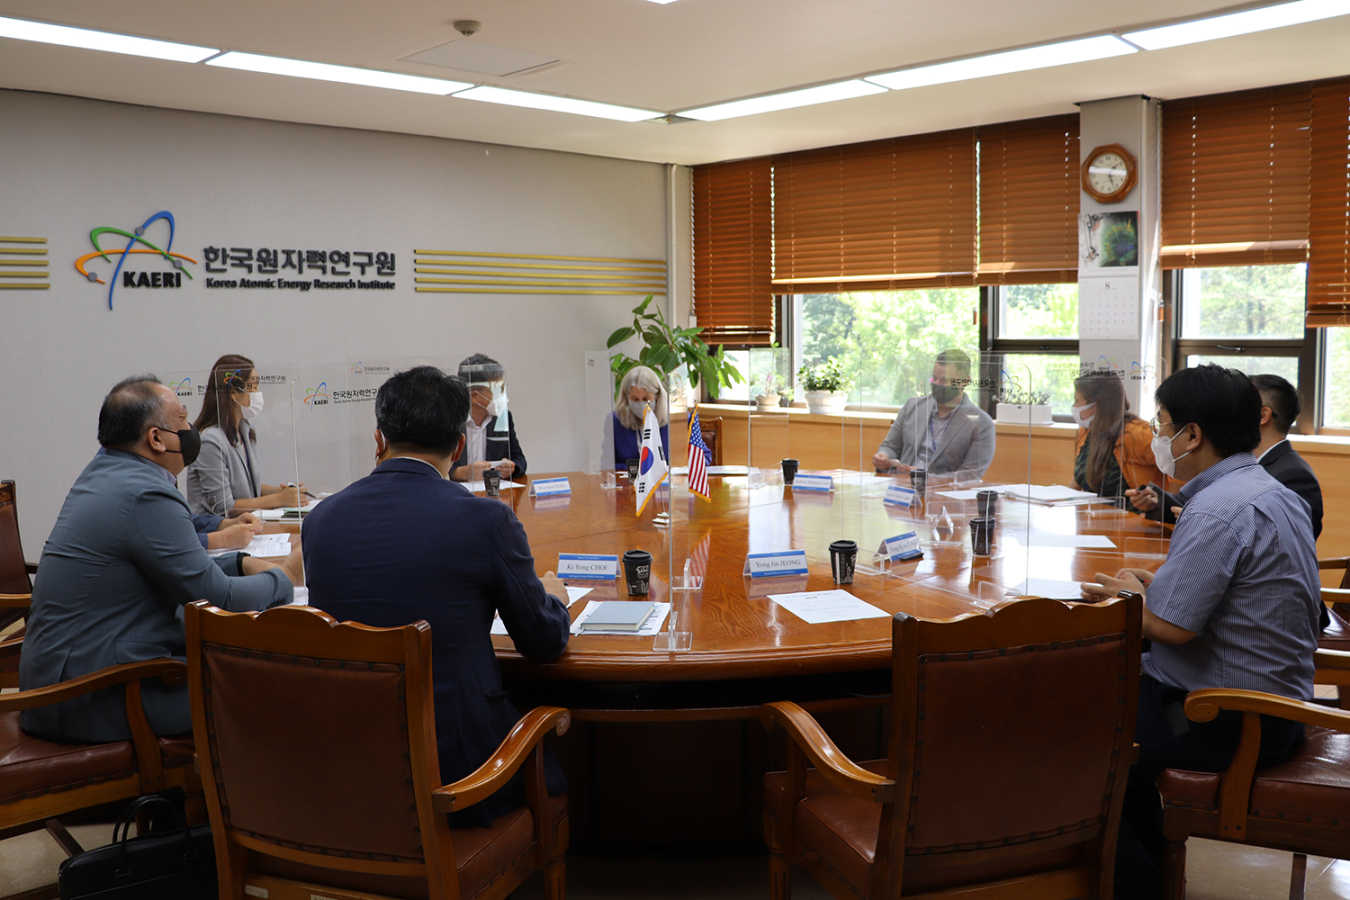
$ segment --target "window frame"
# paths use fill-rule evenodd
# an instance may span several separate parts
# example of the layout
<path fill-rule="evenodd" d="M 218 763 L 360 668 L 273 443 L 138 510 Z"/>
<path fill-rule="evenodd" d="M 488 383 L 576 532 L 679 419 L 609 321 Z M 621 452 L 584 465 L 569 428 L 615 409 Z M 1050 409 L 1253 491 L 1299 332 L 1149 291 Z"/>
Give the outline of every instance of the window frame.
<path fill-rule="evenodd" d="M 1081 359 L 1080 338 L 1015 338 L 1001 337 L 1004 305 L 1002 295 L 1005 285 L 987 285 L 981 287 L 981 325 L 979 331 L 981 355 L 998 354 L 1001 366 L 1007 354 L 1061 355 Z M 1055 413 L 1052 420 L 1058 423 L 1069 423 L 1073 421 L 1071 415 Z M 997 413 L 991 398 L 985 411 L 992 417 Z"/>

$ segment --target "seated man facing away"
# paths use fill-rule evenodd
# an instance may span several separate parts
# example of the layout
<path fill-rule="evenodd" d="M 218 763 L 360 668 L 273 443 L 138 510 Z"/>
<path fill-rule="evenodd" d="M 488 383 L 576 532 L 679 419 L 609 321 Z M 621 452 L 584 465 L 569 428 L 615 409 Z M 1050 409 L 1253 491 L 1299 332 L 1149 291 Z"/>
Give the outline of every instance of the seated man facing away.
<path fill-rule="evenodd" d="M 1130 774 L 1117 854 L 1116 898 L 1161 897 L 1162 810 L 1154 779 L 1166 767 L 1213 772 L 1225 770 L 1235 754 L 1241 730 L 1241 713 L 1226 710 L 1209 723 L 1188 722 L 1181 707 L 1188 691 L 1219 687 L 1263 691 L 1299 700 L 1312 699 L 1320 588 L 1313 535 L 1306 504 L 1259 465 L 1251 451 L 1260 444 L 1261 395 L 1244 373 L 1210 364 L 1176 372 L 1158 387 L 1153 449 L 1159 470 L 1187 482 L 1179 493 L 1185 505 L 1174 530 L 1167 559 L 1155 574 L 1130 568 L 1083 585 L 1084 596 L 1098 600 L 1128 590 L 1145 594 L 1143 633 L 1153 644 L 1143 658 L 1136 735 L 1140 755 Z M 1261 768 L 1284 760 L 1303 738 L 1302 724 L 1262 715 Z"/>
<path fill-rule="evenodd" d="M 907 472 L 912 468 L 926 469 L 929 474 L 959 474 L 960 478 L 979 479 L 993 462 L 996 434 L 993 420 L 966 397 L 964 387 L 970 383 L 971 359 L 961 350 L 947 350 L 938 354 L 932 371 L 930 395 L 912 398 L 901 408 L 873 459 L 877 472 Z"/>
<path fill-rule="evenodd" d="M 497 468 L 503 480 L 526 475 L 526 459 L 516 436 L 513 418 L 509 410 L 504 371 L 500 363 L 482 354 L 475 354 L 460 362 L 458 376 L 469 385 L 471 401 L 470 415 L 467 423 L 465 448 L 454 460 L 450 473 L 451 479 L 457 481 L 480 481 L 486 468 Z"/>
<path fill-rule="evenodd" d="M 42 554 L 19 670 L 23 690 L 48 686 L 118 664 L 162 657 L 186 658 L 181 606 L 202 598 L 230 611 L 259 610 L 290 601 L 301 571 L 298 552 L 280 566 L 238 553 L 211 559 L 198 538 L 185 498 L 176 488 L 176 476 L 195 458 L 200 441 L 175 393 L 149 375 L 119 382 L 105 398 L 99 415 L 98 438 L 105 451 L 92 460 L 71 488 Z M 111 689 L 21 713 L 21 725 L 27 732 L 57 739 L 98 742 L 129 740 L 122 690 Z M 161 736 L 191 731 L 187 685 L 171 686 L 148 680 L 141 688 L 148 723 Z"/>
<path fill-rule="evenodd" d="M 395 374 L 379 388 L 376 400 L 376 470 L 322 502 L 303 522 L 303 545 L 311 604 L 337 618 L 379 627 L 398 627 L 424 618 L 431 626 L 435 708 L 441 779 L 448 783 L 469 775 L 491 755 L 520 717 L 506 697 L 489 633 L 496 610 L 519 651 L 531 659 L 549 661 L 565 651 L 570 623 L 564 586 L 550 573 L 538 578 L 525 531 L 509 507 L 498 500 L 478 497 L 448 479 L 451 461 L 462 453 L 470 400 L 465 382 L 428 365 Z M 453 827 L 480 825 L 524 803 L 523 780 L 518 773 L 514 782 L 487 800 L 450 817 Z M 566 789 L 561 770 L 549 756 L 548 786 L 553 795 Z"/>

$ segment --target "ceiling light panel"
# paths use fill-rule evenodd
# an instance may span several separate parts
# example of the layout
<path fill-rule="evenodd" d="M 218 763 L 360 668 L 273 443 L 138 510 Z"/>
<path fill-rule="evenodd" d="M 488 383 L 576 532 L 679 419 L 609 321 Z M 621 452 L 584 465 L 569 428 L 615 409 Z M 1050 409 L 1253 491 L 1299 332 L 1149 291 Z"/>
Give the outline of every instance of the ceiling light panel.
<path fill-rule="evenodd" d="M 1112 35 L 1105 35 L 1016 50 L 908 69 L 881 75 L 868 76 L 866 80 L 892 90 L 900 90 L 1052 67 L 1137 53 L 1136 48 Z"/>
<path fill-rule="evenodd" d="M 656 118 L 663 114 L 656 111 L 632 108 L 572 98 L 485 86 L 478 86 L 455 94 L 456 99 L 468 99 L 514 106 L 568 113 L 628 122 L 633 122 Z"/>
<path fill-rule="evenodd" d="M 706 121 L 714 121 L 830 102 L 885 92 L 884 88 L 859 80 L 854 80 L 730 102 L 681 112 L 680 116 Z"/>
<path fill-rule="evenodd" d="M 174 61 L 196 63 L 215 55 L 218 49 L 65 26 L 0 17 L 0 37 Z"/>
<path fill-rule="evenodd" d="M 447 95 L 471 86 L 467 83 L 389 72 L 230 51 L 207 61 L 206 65 L 270 74 L 437 95 Z"/>
<path fill-rule="evenodd" d="M 1123 34 L 1125 39 L 1147 50 L 1162 49 L 1306 23 L 1350 14 L 1350 0 L 1299 0 L 1295 2 Z"/>

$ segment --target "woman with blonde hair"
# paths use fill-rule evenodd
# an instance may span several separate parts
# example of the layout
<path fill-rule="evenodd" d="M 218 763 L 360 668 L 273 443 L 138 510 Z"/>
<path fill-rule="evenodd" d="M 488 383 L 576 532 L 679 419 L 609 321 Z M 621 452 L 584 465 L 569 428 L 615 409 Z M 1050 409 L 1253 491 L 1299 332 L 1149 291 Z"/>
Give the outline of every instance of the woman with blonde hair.
<path fill-rule="evenodd" d="M 667 393 L 658 374 L 647 366 L 633 366 L 622 378 L 611 420 L 615 469 L 622 470 L 626 468 L 627 460 L 640 458 L 641 433 L 646 407 L 650 405 L 659 423 L 663 453 L 669 460 L 669 442 L 668 427 L 669 417 Z"/>
<path fill-rule="evenodd" d="M 1162 484 L 1164 478 L 1157 467 L 1151 444 L 1153 435 L 1148 424 L 1130 412 L 1122 379 L 1117 372 L 1084 373 L 1075 382 L 1075 402 L 1071 412 L 1079 430 L 1077 434 L 1073 485 L 1076 489 L 1092 491 L 1103 497 L 1125 497 L 1127 491 L 1148 483 Z M 1127 498 L 1131 511 L 1137 511 Z"/>

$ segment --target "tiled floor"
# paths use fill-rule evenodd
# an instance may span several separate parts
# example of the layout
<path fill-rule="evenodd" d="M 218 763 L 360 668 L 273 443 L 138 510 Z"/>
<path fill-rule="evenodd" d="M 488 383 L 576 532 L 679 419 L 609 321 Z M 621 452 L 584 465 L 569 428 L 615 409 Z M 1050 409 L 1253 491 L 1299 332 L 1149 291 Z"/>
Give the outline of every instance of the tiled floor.
<path fill-rule="evenodd" d="M 684 900 L 738 900 L 768 896 L 768 857 L 693 861 L 652 861 L 612 860 L 571 856 L 567 863 L 567 893 L 572 900 Z M 1288 895 L 1291 857 L 1288 853 L 1245 848 L 1197 839 L 1190 842 L 1188 853 L 1188 900 L 1270 900 Z M 0 842 L 0 897 L 51 882 L 62 857 L 54 842 L 42 832 Z M 1350 862 L 1309 857 L 1307 873 L 1307 900 L 1350 900 Z M 111 825 L 77 826 L 71 831 L 85 847 L 99 846 L 111 838 Z M 827 900 L 829 894 L 797 872 L 794 881 L 794 900 Z M 542 882 L 536 875 L 513 895 L 514 900 L 543 900 Z"/>

